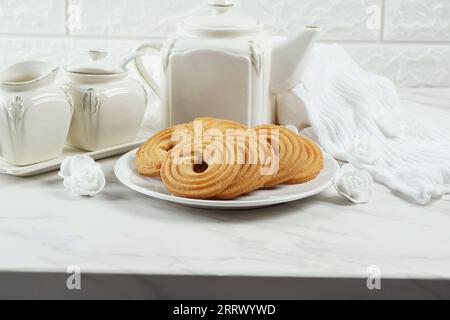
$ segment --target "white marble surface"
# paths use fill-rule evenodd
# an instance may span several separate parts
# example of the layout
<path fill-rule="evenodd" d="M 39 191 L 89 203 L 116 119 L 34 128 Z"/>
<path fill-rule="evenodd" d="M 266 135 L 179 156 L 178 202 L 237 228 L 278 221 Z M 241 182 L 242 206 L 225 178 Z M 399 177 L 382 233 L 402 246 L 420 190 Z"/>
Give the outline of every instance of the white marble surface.
<path fill-rule="evenodd" d="M 313 198 L 263 209 L 243 211 L 210 211 L 185 207 L 145 197 L 123 187 L 115 178 L 113 172 L 115 158 L 102 161 L 107 177 L 107 188 L 96 198 L 77 198 L 66 193 L 56 172 L 32 178 L 18 178 L 0 175 L 0 272 L 65 272 L 68 265 L 78 265 L 83 272 L 159 275 L 220 275 L 298 277 L 367 277 L 366 268 L 372 265 L 380 266 L 382 278 L 413 278 L 450 279 L 450 199 L 439 200 L 426 207 L 419 206 L 398 197 L 382 186 L 376 185 L 373 201 L 367 205 L 351 205 L 331 189 Z M 435 90 L 426 93 L 430 98 L 424 98 L 424 92 L 403 93 L 409 100 L 429 99 L 434 105 L 428 108 L 416 103 L 404 104 L 409 112 L 414 112 L 443 125 L 450 124 L 450 90 Z"/>

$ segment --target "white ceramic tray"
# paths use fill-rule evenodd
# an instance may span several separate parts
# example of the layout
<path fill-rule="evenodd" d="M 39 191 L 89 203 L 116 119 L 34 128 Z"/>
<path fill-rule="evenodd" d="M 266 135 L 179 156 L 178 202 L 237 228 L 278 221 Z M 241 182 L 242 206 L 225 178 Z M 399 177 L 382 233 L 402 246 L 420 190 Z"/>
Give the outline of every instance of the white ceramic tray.
<path fill-rule="evenodd" d="M 244 196 L 231 200 L 204 200 L 184 198 L 175 196 L 169 193 L 162 182 L 160 178 L 150 178 L 144 177 L 138 174 L 135 169 L 135 158 L 136 150 L 133 150 L 121 157 L 117 162 L 115 168 L 115 172 L 116 176 L 123 184 L 131 189 L 147 196 L 189 206 L 202 208 L 231 210 L 264 207 L 293 201 L 316 195 L 331 186 L 333 177 L 339 170 L 339 164 L 329 154 L 324 154 L 324 168 L 318 177 L 313 180 L 303 184 L 293 185 L 282 185 L 268 189 L 261 189 Z"/>
<path fill-rule="evenodd" d="M 62 156 L 58 158 L 43 162 L 26 166 L 15 166 L 5 161 L 0 158 L 0 174 L 5 174 L 22 177 L 38 175 L 56 170 L 58 170 L 63 159 L 69 156 L 80 154 L 91 156 L 93 159 L 98 160 L 114 156 L 123 154 L 141 145 L 152 132 L 147 130 L 142 130 L 135 142 L 128 143 L 91 152 L 88 152 L 67 146 L 64 150 Z"/>

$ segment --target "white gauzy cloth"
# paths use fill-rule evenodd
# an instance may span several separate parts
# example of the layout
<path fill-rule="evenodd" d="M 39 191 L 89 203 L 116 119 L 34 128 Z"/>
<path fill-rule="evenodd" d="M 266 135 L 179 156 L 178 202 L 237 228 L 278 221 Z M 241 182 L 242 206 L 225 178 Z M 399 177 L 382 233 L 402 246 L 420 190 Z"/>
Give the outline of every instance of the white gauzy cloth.
<path fill-rule="evenodd" d="M 280 95 L 277 100 L 278 106 L 278 119 L 281 125 L 293 124 L 305 130 L 303 132 L 319 142 L 323 149 L 337 159 L 352 163 L 355 167 L 368 171 L 376 181 L 422 204 L 427 204 L 434 198 L 450 193 L 450 130 L 446 128 L 437 128 L 432 124 L 425 123 L 418 117 L 404 113 L 401 108 L 401 103 L 394 86 L 390 80 L 364 71 L 356 64 L 343 48 L 337 45 L 320 44 L 315 47 L 308 67 L 302 81 L 287 94 Z"/>

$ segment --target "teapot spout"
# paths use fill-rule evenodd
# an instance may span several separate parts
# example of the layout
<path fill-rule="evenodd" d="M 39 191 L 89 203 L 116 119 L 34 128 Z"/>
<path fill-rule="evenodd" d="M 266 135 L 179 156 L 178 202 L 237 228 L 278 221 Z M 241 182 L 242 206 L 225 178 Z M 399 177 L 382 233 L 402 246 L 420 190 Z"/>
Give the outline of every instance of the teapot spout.
<path fill-rule="evenodd" d="M 275 94 L 288 91 L 300 82 L 309 60 L 313 45 L 320 31 L 320 27 L 312 26 L 307 26 L 296 35 L 280 43 L 276 44 L 272 52 L 271 73 L 271 80 L 270 87 L 273 94 Z"/>

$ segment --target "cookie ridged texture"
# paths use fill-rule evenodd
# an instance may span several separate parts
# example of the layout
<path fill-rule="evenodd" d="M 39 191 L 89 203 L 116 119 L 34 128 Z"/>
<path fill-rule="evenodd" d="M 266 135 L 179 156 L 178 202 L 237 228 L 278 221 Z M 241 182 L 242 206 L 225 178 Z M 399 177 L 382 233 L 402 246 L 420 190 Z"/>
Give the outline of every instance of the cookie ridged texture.
<path fill-rule="evenodd" d="M 270 180 L 270 176 L 262 174 L 263 164 L 264 164 L 270 161 L 266 158 L 272 154 L 270 145 L 263 139 L 258 139 L 256 135 L 238 133 L 226 136 L 226 143 L 234 145 L 235 154 L 241 156 L 241 158 L 235 157 L 234 162 L 242 164 L 238 174 L 234 181 L 226 188 L 213 198 L 217 199 L 231 199 L 258 189 Z"/>
<path fill-rule="evenodd" d="M 287 184 L 298 184 L 307 182 L 312 180 L 318 176 L 320 172 L 323 168 L 323 154 L 319 147 L 315 142 L 308 138 L 304 136 L 299 136 L 303 144 L 305 151 L 306 156 L 298 172 L 294 177 L 290 179 L 285 182 Z"/>
<path fill-rule="evenodd" d="M 157 133 L 148 139 L 138 150 L 136 156 L 136 169 L 141 175 L 148 176 L 159 176 L 162 163 L 166 158 L 170 150 L 179 143 L 183 141 L 183 136 L 187 139 L 193 138 L 193 126 L 190 124 L 182 124 L 167 128 Z"/>
<path fill-rule="evenodd" d="M 202 124 L 203 130 L 203 134 L 206 134 L 208 130 L 215 129 L 224 132 L 228 131 L 226 130 L 231 130 L 244 131 L 248 129 L 248 127 L 238 122 L 231 120 L 214 118 L 210 117 L 200 117 L 195 119 L 194 118 L 194 122 L 201 122 Z"/>
<path fill-rule="evenodd" d="M 282 183 L 294 177 L 298 170 L 304 156 L 303 145 L 299 139 L 297 134 L 286 128 L 281 126 L 271 125 L 262 125 L 255 127 L 255 129 L 259 135 L 264 137 L 272 147 L 276 154 L 273 158 L 274 161 L 278 161 L 278 170 L 272 175 L 270 180 L 265 185 L 265 187 L 271 187 Z"/>
<path fill-rule="evenodd" d="M 185 142 L 179 144 L 169 152 L 168 157 L 164 160 L 161 170 L 161 177 L 167 189 L 173 194 L 177 196 L 199 199 L 210 199 L 217 195 L 232 183 L 238 174 L 242 165 L 238 164 L 227 164 L 225 160 L 232 157 L 233 150 L 222 141 L 212 140 L 201 137 L 197 137 Z M 203 172 L 196 172 L 194 164 L 200 164 L 205 162 L 206 168 Z"/>

